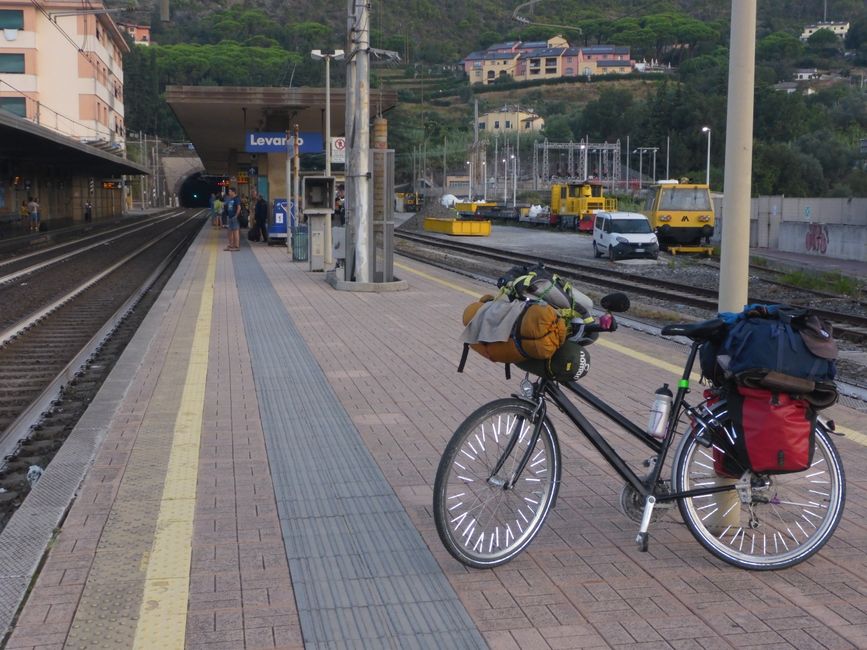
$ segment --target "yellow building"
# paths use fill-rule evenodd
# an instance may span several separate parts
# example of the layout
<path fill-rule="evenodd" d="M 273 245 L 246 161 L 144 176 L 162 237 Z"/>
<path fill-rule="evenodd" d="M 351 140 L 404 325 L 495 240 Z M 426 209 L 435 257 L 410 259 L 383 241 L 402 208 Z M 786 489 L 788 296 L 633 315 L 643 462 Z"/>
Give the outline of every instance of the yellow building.
<path fill-rule="evenodd" d="M 89 2 L 87 10 L 79 0 L 43 0 L 37 4 L 28 0 L 0 1 L 0 108 L 57 132 L 108 150 L 124 148 L 124 121 L 122 57 L 129 49 L 119 29 L 107 13 L 99 13 L 104 7 L 100 1 Z"/>
<path fill-rule="evenodd" d="M 544 127 L 544 119 L 531 110 L 527 110 L 515 107 L 504 107 L 498 110 L 486 113 L 479 117 L 478 127 L 480 132 L 491 134 L 520 131 L 521 132 L 534 132 L 541 131 Z"/>

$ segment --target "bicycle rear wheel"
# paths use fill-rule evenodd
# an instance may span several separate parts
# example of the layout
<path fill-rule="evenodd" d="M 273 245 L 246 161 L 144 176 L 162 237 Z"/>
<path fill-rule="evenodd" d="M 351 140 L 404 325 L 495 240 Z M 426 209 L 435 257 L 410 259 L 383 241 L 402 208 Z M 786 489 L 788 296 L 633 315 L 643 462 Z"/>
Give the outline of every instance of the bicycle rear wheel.
<path fill-rule="evenodd" d="M 513 487 L 506 489 L 505 485 L 510 481 L 532 438 L 533 426 L 530 420 L 534 405 L 516 398 L 508 398 L 489 403 L 479 408 L 458 427 L 440 461 L 434 486 L 433 508 L 437 531 L 444 545 L 451 555 L 464 564 L 477 568 L 495 567 L 506 563 L 527 547 L 540 530 L 556 496 L 560 477 L 560 453 L 555 431 L 547 416 L 543 422 L 541 432 L 527 465 Z M 497 474 L 492 473 L 515 435 L 516 443 Z"/>
<path fill-rule="evenodd" d="M 820 424 L 815 428 L 815 450 L 811 466 L 803 472 L 772 475 L 754 475 L 748 503 L 744 502 L 736 490 L 682 499 L 678 503 L 681 514 L 693 536 L 710 552 L 727 563 L 750 570 L 775 570 L 798 564 L 817 552 L 830 538 L 841 519 L 845 500 L 845 477 L 840 457 L 828 434 Z M 673 460 L 673 487 L 677 492 L 728 484 L 733 485 L 746 468 L 742 468 L 739 475 L 735 470 L 736 462 L 718 443 L 708 448 L 696 441 L 695 434 L 703 432 L 694 428 L 683 436 Z M 722 402 L 713 410 L 717 420 L 730 432 L 732 425 L 725 406 Z"/>

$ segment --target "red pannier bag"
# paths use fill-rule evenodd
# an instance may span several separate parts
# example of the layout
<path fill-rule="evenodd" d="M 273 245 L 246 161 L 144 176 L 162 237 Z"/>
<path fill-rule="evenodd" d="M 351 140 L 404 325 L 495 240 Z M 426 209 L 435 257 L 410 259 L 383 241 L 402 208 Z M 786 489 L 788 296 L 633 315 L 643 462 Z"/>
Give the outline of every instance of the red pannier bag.
<path fill-rule="evenodd" d="M 816 416 L 808 401 L 788 394 L 765 389 L 737 386 L 736 391 L 731 391 L 728 401 L 730 413 L 738 439 L 736 446 L 741 447 L 752 471 L 764 473 L 782 473 L 803 471 L 811 465 L 814 448 L 814 431 Z"/>

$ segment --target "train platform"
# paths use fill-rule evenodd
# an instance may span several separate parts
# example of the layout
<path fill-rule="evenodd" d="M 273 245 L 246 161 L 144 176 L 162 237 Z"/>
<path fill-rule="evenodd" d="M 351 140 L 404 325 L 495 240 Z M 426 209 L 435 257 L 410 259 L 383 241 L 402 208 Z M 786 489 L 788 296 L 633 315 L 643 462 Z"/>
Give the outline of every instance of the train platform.
<path fill-rule="evenodd" d="M 557 418 L 564 463 L 560 497 L 542 532 L 524 554 L 496 570 L 470 570 L 450 557 L 437 538 L 432 515 L 432 486 L 439 457 L 456 426 L 479 405 L 517 390 L 517 377 L 507 382 L 500 367 L 474 355 L 458 375 L 460 313 L 490 285 L 399 257 L 395 272 L 410 285 L 406 291 L 379 293 L 339 292 L 280 248 L 243 241 L 241 252 L 224 252 L 224 233 L 204 228 L 88 410 L 0 537 L 0 619 L 7 648 L 503 648 L 580 648 L 867 647 L 867 441 L 864 411 L 854 402 L 829 409 L 843 436 L 836 439 L 847 470 L 848 500 L 842 523 L 826 548 L 799 566 L 780 572 L 745 572 L 715 560 L 691 536 L 674 509 L 652 526 L 649 552 L 640 554 L 634 542 L 637 525 L 618 510 L 621 481 L 582 437 Z M 591 346 L 592 371 L 581 381 L 637 422 L 644 422 L 656 387 L 676 381 L 686 355 L 685 345 L 624 326 Z M 624 436 L 611 434 L 626 459 L 638 463 L 648 454 Z"/>

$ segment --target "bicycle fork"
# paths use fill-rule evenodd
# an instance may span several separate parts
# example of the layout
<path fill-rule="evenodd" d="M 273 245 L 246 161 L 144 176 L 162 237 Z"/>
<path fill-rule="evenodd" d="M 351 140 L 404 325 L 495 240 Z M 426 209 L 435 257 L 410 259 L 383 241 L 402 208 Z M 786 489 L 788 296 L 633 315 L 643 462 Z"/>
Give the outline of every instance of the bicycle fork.
<path fill-rule="evenodd" d="M 504 490 L 512 489 L 525 469 L 541 433 L 541 429 L 546 415 L 546 401 L 540 396 L 529 418 L 530 422 L 533 426 L 531 437 L 520 461 L 509 479 L 501 479 L 498 475 L 517 444 L 523 438 L 524 426 L 524 417 L 519 417 L 516 422 L 514 430 L 502 454 L 488 479 L 488 483 Z"/>

